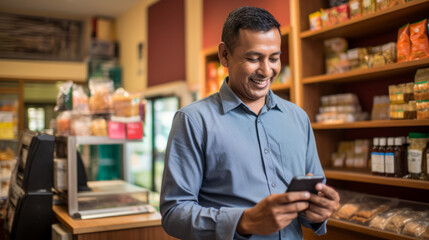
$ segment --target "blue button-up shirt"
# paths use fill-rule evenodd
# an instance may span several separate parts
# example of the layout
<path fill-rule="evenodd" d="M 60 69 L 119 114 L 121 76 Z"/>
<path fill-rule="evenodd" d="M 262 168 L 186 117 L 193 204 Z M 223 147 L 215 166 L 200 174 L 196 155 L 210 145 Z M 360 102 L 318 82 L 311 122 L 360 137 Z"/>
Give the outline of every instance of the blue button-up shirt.
<path fill-rule="evenodd" d="M 235 94 L 227 84 L 226 78 L 219 92 L 185 107 L 176 113 L 168 141 L 161 192 L 160 206 L 163 226 L 167 233 L 181 239 L 281 239 L 302 239 L 301 223 L 307 227 L 313 227 L 316 234 L 325 234 L 326 224 L 311 225 L 302 217 L 296 219 L 289 225 L 280 231 L 267 236 L 252 235 L 245 238 L 236 233 L 237 224 L 244 210 L 253 206 L 271 194 L 285 192 L 293 176 L 304 176 L 308 173 L 323 175 L 310 122 L 305 112 L 294 104 L 278 97 L 270 90 L 266 97 L 266 102 L 259 115 L 251 111 Z"/>

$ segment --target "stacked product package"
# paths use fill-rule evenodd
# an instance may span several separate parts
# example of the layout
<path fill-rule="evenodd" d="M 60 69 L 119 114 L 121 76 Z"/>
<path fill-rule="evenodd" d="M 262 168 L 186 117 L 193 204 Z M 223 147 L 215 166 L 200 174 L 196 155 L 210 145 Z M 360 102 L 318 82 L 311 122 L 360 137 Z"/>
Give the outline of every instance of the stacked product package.
<path fill-rule="evenodd" d="M 108 122 L 112 120 L 119 122 L 139 122 L 144 121 L 144 107 L 145 101 L 140 94 L 133 94 L 129 93 L 122 88 L 114 89 L 112 80 L 104 78 L 93 78 L 89 80 L 90 98 L 85 92 L 83 87 L 70 81 L 61 84 L 57 99 L 57 103 L 55 110 L 59 112 L 56 121 L 56 131 L 58 136 L 108 136 Z"/>
<path fill-rule="evenodd" d="M 428 205 L 424 203 L 398 200 L 399 199 L 388 199 L 360 193 L 351 192 L 339 189 L 338 190 L 341 198 L 338 210 L 333 214 L 332 218 L 338 219 L 380 230 L 422 239 L 429 239 L 429 216 Z"/>
<path fill-rule="evenodd" d="M 345 93 L 343 94 L 339 94 L 323 96 L 321 98 L 321 105 L 319 109 L 319 114 L 316 115 L 317 122 L 326 123 L 342 123 L 349 122 L 362 121 L 367 120 L 368 116 L 368 112 L 362 112 L 361 107 L 357 98 L 356 94 L 350 93 Z"/>
<path fill-rule="evenodd" d="M 415 76 L 414 89 L 414 97 L 416 101 L 417 115 L 417 119 L 429 119 L 429 68 L 424 68 L 426 69 L 421 69 L 417 70 L 417 72 Z"/>

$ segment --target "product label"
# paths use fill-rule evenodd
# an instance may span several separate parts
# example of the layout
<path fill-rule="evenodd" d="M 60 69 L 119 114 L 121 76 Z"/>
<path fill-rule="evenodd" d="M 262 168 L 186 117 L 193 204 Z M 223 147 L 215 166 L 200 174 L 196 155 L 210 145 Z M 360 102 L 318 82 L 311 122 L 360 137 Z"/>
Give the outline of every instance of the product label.
<path fill-rule="evenodd" d="M 393 174 L 394 172 L 394 153 L 392 152 L 387 152 L 389 153 L 385 153 L 385 172 L 388 174 Z"/>
<path fill-rule="evenodd" d="M 374 172 L 378 172 L 377 169 L 377 152 L 372 152 L 371 155 L 371 171 Z"/>
<path fill-rule="evenodd" d="M 427 165 L 426 163 L 427 168 L 427 172 L 425 173 L 429 174 L 429 152 L 428 152 L 426 157 L 427 161 Z"/>
<path fill-rule="evenodd" d="M 385 154 L 383 153 L 379 153 L 378 160 L 378 172 L 383 173 L 385 173 Z"/>
<path fill-rule="evenodd" d="M 417 174 L 422 172 L 422 167 L 421 169 L 422 164 L 423 150 L 411 149 L 409 150 L 408 151 L 408 171 L 411 173 L 417 173 Z"/>

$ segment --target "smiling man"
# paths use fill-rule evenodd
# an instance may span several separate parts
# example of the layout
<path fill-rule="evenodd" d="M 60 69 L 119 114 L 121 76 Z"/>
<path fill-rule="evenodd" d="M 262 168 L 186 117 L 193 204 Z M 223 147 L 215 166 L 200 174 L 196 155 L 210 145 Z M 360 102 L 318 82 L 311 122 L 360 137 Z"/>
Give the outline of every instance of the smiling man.
<path fill-rule="evenodd" d="M 251 7 L 243 7 L 235 10 L 229 14 L 224 24 L 218 55 L 222 65 L 228 68 L 229 75 L 225 80 L 219 92 L 187 106 L 176 113 L 168 142 L 161 193 L 160 206 L 163 228 L 172 236 L 183 239 L 302 239 L 301 225 L 312 229 L 318 234 L 324 234 L 326 230 L 326 219 L 335 211 L 339 201 L 338 193 L 330 187 L 321 183 L 316 186 L 318 195 L 307 192 L 285 192 L 293 176 L 303 176 L 308 174 L 323 175 L 310 122 L 305 112 L 295 105 L 275 95 L 269 88 L 280 71 L 281 37 L 278 23 L 270 13 L 263 9 Z"/>

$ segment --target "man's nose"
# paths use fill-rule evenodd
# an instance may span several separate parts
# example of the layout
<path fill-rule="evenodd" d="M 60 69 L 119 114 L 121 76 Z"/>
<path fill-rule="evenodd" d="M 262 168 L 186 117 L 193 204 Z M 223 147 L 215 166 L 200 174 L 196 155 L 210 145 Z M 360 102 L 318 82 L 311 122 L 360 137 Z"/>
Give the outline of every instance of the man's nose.
<path fill-rule="evenodd" d="M 260 65 L 257 73 L 264 77 L 264 78 L 271 77 L 272 73 L 272 69 L 270 64 L 268 60 L 265 60 L 260 62 Z"/>

